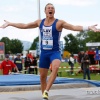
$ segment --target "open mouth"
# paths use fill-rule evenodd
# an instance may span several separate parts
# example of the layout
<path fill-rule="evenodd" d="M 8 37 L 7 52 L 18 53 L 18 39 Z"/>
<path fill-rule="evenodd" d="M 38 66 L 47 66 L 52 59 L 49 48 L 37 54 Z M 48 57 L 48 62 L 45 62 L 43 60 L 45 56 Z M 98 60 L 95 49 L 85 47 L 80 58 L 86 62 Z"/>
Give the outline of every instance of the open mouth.
<path fill-rule="evenodd" d="M 52 14 L 52 12 L 49 12 L 49 14 Z"/>

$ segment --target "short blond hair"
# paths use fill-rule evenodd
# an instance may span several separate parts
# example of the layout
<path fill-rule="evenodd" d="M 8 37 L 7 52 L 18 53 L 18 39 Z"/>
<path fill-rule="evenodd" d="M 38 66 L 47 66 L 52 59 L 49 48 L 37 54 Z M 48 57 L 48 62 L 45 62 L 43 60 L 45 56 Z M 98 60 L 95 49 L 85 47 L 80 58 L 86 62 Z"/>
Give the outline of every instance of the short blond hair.
<path fill-rule="evenodd" d="M 46 4 L 45 9 L 46 11 L 46 7 L 49 5 L 52 5 L 53 7 L 55 6 L 51 3 L 47 3 L 49 4 Z"/>

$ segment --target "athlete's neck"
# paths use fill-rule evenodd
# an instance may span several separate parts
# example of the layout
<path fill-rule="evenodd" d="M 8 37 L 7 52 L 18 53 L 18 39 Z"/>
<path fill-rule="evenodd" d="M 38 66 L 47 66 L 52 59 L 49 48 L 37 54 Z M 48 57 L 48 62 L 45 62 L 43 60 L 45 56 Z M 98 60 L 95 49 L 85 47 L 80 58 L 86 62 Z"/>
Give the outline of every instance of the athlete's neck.
<path fill-rule="evenodd" d="M 48 24 L 49 23 L 55 20 L 55 18 L 54 17 L 50 18 L 47 17 L 45 20 Z"/>

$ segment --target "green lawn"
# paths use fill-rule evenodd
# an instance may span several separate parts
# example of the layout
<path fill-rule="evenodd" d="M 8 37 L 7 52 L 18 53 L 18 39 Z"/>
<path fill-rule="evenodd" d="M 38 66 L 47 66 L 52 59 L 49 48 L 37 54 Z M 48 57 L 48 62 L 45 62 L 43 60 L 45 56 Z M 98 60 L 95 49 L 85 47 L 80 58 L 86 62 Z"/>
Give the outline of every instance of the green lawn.
<path fill-rule="evenodd" d="M 0 76 L 1 74 L 1 69 L 0 71 Z"/>
<path fill-rule="evenodd" d="M 76 75 L 73 75 L 69 74 L 63 70 L 70 70 L 70 68 L 59 68 L 59 71 L 63 71 L 63 73 L 62 74 L 58 73 L 58 76 L 62 77 L 73 78 L 78 78 L 83 79 L 83 73 L 80 73 Z M 91 73 L 90 76 L 91 76 L 91 80 L 99 80 L 100 82 L 100 74 L 95 73 Z M 77 68 L 81 66 L 77 63 L 74 65 L 74 70 L 79 70 L 81 68 Z M 68 67 L 69 66 L 68 63 L 64 63 L 66 62 L 62 63 L 61 62 L 61 66 L 67 67 L 66 66 Z M 74 74 L 75 74 L 75 73 L 74 72 Z"/>

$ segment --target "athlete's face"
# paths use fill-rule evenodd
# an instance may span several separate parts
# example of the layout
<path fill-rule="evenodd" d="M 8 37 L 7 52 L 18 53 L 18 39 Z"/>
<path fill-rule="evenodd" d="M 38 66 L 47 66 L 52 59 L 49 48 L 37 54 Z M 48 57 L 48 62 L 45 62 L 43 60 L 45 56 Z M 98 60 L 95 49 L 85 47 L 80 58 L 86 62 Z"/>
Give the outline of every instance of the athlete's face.
<path fill-rule="evenodd" d="M 45 13 L 47 17 L 54 17 L 55 9 L 53 5 L 47 5 L 45 9 Z"/>

